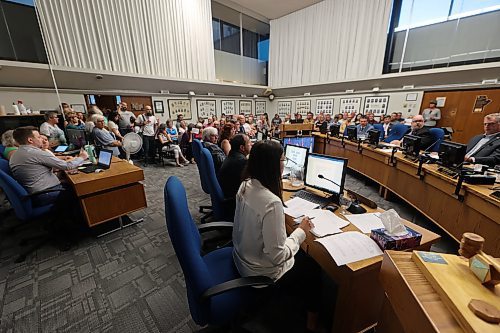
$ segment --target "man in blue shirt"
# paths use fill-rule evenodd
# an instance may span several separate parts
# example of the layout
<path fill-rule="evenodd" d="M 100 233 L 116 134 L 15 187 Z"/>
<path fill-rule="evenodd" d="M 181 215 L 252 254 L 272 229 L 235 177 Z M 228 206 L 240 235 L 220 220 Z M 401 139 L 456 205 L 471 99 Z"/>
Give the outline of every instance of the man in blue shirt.
<path fill-rule="evenodd" d="M 360 122 L 357 126 L 356 124 L 357 131 L 357 135 L 359 139 L 363 139 L 367 137 L 368 133 L 368 131 L 374 128 L 373 126 L 368 123 L 368 118 L 364 115 L 360 117 Z"/>

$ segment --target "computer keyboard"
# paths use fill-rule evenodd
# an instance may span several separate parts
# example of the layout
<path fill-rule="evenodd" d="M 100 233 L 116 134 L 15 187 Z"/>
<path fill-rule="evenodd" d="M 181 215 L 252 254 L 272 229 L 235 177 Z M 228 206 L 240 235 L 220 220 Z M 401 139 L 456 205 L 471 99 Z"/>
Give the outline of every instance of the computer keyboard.
<path fill-rule="evenodd" d="M 458 177 L 458 172 L 449 168 L 445 167 L 440 167 L 436 170 L 439 172 L 454 179 Z"/>
<path fill-rule="evenodd" d="M 294 197 L 298 197 L 300 198 L 319 205 L 323 207 L 331 203 L 331 199 L 329 197 L 325 197 L 303 190 L 298 190 L 294 195 Z"/>

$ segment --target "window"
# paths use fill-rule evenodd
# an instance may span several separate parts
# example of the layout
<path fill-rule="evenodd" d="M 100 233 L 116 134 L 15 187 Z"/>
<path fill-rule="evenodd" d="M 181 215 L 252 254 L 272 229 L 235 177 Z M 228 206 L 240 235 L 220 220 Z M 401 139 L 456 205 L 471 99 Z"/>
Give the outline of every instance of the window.
<path fill-rule="evenodd" d="M 384 68 L 384 73 L 390 73 L 487 62 L 500 61 L 500 39 L 496 36 L 500 35 L 500 0 L 395 0 L 393 4 L 393 11 L 389 31 Z"/>

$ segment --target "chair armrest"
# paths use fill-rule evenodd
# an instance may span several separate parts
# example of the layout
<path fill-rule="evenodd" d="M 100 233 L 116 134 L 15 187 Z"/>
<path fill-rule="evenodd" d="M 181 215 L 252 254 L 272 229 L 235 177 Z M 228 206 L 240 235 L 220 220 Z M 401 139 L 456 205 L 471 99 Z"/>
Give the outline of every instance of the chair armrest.
<path fill-rule="evenodd" d="M 209 298 L 234 289 L 246 287 L 259 286 L 269 286 L 274 284 L 274 282 L 271 278 L 264 276 L 250 276 L 248 277 L 243 277 L 228 281 L 214 286 L 205 291 L 201 296 L 202 301 L 206 300 Z"/>
<path fill-rule="evenodd" d="M 22 198 L 24 200 L 34 197 L 38 195 L 47 193 L 56 192 L 66 191 L 66 189 L 62 188 L 60 189 L 52 189 L 44 190 L 36 192 L 26 195 Z"/>
<path fill-rule="evenodd" d="M 201 233 L 217 229 L 228 228 L 233 228 L 234 224 L 231 222 L 226 222 L 220 221 L 222 222 L 215 222 L 205 223 L 198 226 L 198 231 Z"/>

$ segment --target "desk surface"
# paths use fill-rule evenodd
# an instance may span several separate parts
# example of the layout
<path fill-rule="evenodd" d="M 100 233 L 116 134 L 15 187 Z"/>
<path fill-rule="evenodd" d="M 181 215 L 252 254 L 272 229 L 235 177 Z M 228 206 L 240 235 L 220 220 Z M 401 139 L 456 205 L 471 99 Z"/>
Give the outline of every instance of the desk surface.
<path fill-rule="evenodd" d="M 304 251 L 309 254 L 336 283 L 338 288 L 335 310 L 333 317 L 332 332 L 359 332 L 376 325 L 382 307 L 384 294 L 383 290 L 378 281 L 378 276 L 382 261 L 382 256 L 375 257 L 340 266 L 338 267 L 324 246 L 315 241 L 316 237 L 307 232 L 306 239 L 301 246 Z M 422 241 L 419 249 L 430 250 L 431 245 L 441 237 L 410 222 L 406 221 L 404 223 L 422 234 Z M 291 233 L 296 227 L 291 216 L 285 215 L 287 232 Z M 345 231 L 359 231 L 354 225 L 350 224 L 341 230 Z M 293 192 L 283 192 L 284 201 L 288 200 Z M 370 209 L 366 207 L 367 212 L 382 211 L 379 209 Z M 342 217 L 338 210 L 336 214 Z"/>
<path fill-rule="evenodd" d="M 144 187 L 140 182 L 144 180 L 144 174 L 142 169 L 123 160 L 113 157 L 110 168 L 100 173 L 92 173 L 88 174 L 80 172 L 76 174 L 67 174 L 68 181 L 71 183 L 80 202 L 85 218 L 89 226 L 93 226 L 119 217 L 144 208 L 147 206 Z"/>
<path fill-rule="evenodd" d="M 386 199 L 392 192 L 404 200 L 440 227 L 458 242 L 464 232 L 472 232 L 482 235 L 486 240 L 484 248 L 486 252 L 495 256 L 500 256 L 500 200 L 489 196 L 493 191 L 490 186 L 482 185 L 473 185 L 464 183 L 460 192 L 463 200 L 459 200 L 454 194 L 457 180 L 447 176 L 437 171 L 438 166 L 434 164 L 423 164 L 421 178 L 417 174 L 418 164 L 403 157 L 401 152 L 396 153 L 392 162 L 391 159 L 391 152 L 375 149 L 365 144 L 359 145 L 350 141 L 330 138 L 323 134 L 316 134 L 314 151 L 318 153 L 348 158 L 348 167 L 380 184 L 382 193 Z"/>

